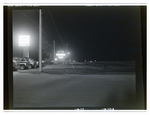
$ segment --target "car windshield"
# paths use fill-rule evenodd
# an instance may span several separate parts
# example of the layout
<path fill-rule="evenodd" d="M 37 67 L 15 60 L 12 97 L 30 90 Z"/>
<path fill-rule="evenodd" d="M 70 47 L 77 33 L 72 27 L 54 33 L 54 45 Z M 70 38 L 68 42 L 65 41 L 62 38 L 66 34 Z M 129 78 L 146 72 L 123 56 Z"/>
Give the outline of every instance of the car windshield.
<path fill-rule="evenodd" d="M 34 61 L 34 59 L 30 58 L 31 61 Z"/>
<path fill-rule="evenodd" d="M 25 57 L 25 60 L 30 61 L 35 61 L 31 58 Z"/>
<path fill-rule="evenodd" d="M 21 61 L 25 61 L 22 57 L 20 60 Z"/>
<path fill-rule="evenodd" d="M 20 59 L 15 59 L 18 61 L 20 61 Z"/>
<path fill-rule="evenodd" d="M 20 60 L 19 58 L 13 58 L 13 60 L 17 61 L 21 61 Z"/>

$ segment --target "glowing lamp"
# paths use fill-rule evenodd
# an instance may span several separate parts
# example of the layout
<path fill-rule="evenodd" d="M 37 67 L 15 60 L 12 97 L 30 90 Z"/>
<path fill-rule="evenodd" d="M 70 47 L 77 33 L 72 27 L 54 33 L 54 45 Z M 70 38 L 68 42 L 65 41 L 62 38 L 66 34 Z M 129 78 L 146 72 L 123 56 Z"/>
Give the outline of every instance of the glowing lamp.
<path fill-rule="evenodd" d="M 65 56 L 65 54 L 63 53 L 57 53 L 56 56 Z"/>
<path fill-rule="evenodd" d="M 65 57 L 57 57 L 61 59 Z"/>

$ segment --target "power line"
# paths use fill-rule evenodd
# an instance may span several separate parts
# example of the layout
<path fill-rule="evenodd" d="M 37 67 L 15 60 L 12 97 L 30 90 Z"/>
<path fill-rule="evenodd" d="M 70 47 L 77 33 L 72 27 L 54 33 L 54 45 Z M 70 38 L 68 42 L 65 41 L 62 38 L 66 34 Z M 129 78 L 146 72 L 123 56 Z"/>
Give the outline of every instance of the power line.
<path fill-rule="evenodd" d="M 30 18 L 25 14 L 19 10 L 20 13 L 22 14 L 31 21 L 37 26 L 39 27 L 39 25 L 37 24 Z"/>
<path fill-rule="evenodd" d="M 49 11 L 48 9 L 48 11 L 50 15 L 56 30 L 59 35 L 59 39 L 60 39 L 64 47 L 65 47 L 65 46 L 62 39 L 61 40 L 61 36 L 57 28 L 52 16 L 51 17 L 51 13 Z M 19 12 L 32 22 L 38 27 L 40 26 L 30 18 L 24 13 L 19 10 Z M 46 32 L 44 30 L 42 26 L 42 29 L 43 33 L 47 36 Z M 37 9 L 36 11 L 38 12 Z"/>
<path fill-rule="evenodd" d="M 57 27 L 56 26 L 56 25 L 52 16 L 49 10 L 48 11 L 50 16 L 52 20 L 56 30 L 59 36 L 59 38 L 63 45 L 65 48 L 65 46 L 62 39 Z"/>
<path fill-rule="evenodd" d="M 19 10 L 20 13 L 22 14 L 31 21 L 38 27 L 40 26 L 36 23 L 30 18 L 25 14 Z M 44 30 L 42 26 L 42 30 L 46 36 L 47 36 L 46 32 Z"/>
<path fill-rule="evenodd" d="M 68 41 L 65 34 L 63 30 L 62 31 L 63 33 L 66 41 L 68 44 Z"/>

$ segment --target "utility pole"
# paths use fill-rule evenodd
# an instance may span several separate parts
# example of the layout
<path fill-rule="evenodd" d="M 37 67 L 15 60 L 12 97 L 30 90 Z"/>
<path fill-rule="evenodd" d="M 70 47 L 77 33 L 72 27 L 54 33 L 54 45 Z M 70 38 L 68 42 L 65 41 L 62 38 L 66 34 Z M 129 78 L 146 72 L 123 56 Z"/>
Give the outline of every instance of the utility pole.
<path fill-rule="evenodd" d="M 53 57 L 55 61 L 55 41 L 53 41 L 54 53 L 54 57 Z"/>
<path fill-rule="evenodd" d="M 66 55 L 68 52 L 68 45 L 70 44 L 65 44 L 66 46 Z"/>
<path fill-rule="evenodd" d="M 23 57 L 29 57 L 29 46 L 23 46 Z"/>
<path fill-rule="evenodd" d="M 39 70 L 41 73 L 42 69 L 42 19 L 41 15 L 42 13 L 40 8 L 39 13 Z"/>
<path fill-rule="evenodd" d="M 65 44 L 66 46 L 66 63 L 68 63 L 69 62 L 68 57 L 68 45 L 70 44 Z"/>

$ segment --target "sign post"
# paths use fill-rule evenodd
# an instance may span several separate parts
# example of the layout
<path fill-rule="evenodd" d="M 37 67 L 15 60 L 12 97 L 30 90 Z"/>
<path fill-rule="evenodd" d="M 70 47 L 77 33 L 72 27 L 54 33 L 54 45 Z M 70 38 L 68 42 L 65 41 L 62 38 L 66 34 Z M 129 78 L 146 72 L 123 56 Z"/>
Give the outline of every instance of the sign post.
<path fill-rule="evenodd" d="M 30 41 L 30 36 L 28 35 L 20 35 L 19 38 L 18 46 L 24 47 L 23 48 L 23 57 L 29 57 L 29 47 L 30 43 L 29 45 Z"/>

